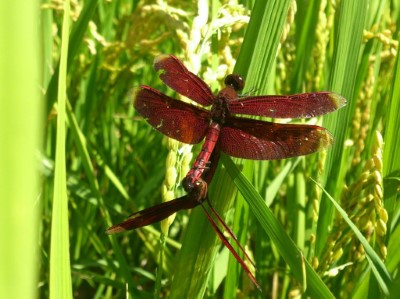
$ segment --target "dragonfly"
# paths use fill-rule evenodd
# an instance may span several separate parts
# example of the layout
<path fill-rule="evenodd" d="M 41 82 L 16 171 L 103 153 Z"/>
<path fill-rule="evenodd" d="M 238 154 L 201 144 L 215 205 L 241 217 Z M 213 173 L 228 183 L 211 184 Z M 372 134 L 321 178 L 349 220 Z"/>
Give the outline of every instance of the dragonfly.
<path fill-rule="evenodd" d="M 204 107 L 211 106 L 209 110 L 174 99 L 148 86 L 141 85 L 134 101 L 134 107 L 154 128 L 169 137 L 188 144 L 196 144 L 205 139 L 203 146 L 192 168 L 184 179 L 183 185 L 188 191 L 201 176 L 218 139 L 220 143 L 221 151 L 228 155 L 239 158 L 258 160 L 274 160 L 307 155 L 326 148 L 333 143 L 333 136 L 324 128 L 316 125 L 298 124 L 282 124 L 242 117 L 243 115 L 252 116 L 260 116 L 272 118 L 310 118 L 326 114 L 343 107 L 346 103 L 345 97 L 333 92 L 315 92 L 290 95 L 270 95 L 241 97 L 238 93 L 244 89 L 244 81 L 241 76 L 234 74 L 228 75 L 225 79 L 225 87 L 215 96 L 208 85 L 201 79 L 186 68 L 182 62 L 172 55 L 161 55 L 155 59 L 154 66 L 156 71 L 162 71 L 160 78 L 165 84 L 180 94 L 190 99 Z"/>
<path fill-rule="evenodd" d="M 140 85 L 133 102 L 134 108 L 152 127 L 169 137 L 188 144 L 196 144 L 204 140 L 201 150 L 182 183 L 187 195 L 132 214 L 127 220 L 108 229 L 107 233 L 115 233 L 144 226 L 161 220 L 180 210 L 193 208 L 208 200 L 207 187 L 211 180 L 218 162 L 220 152 L 238 158 L 258 160 L 276 160 L 312 154 L 333 144 L 333 136 L 324 128 L 316 125 L 302 124 L 284 124 L 250 118 L 252 116 L 275 118 L 311 118 L 332 112 L 346 105 L 345 97 L 333 92 L 313 92 L 290 95 L 241 96 L 240 92 L 244 89 L 244 80 L 240 75 L 230 74 L 224 79 L 225 87 L 215 95 L 204 81 L 186 68 L 180 60 L 172 55 L 161 55 L 154 60 L 155 71 L 161 71 L 160 78 L 167 86 L 198 104 L 195 105 L 172 98 L 149 86 Z M 225 245 L 230 242 L 219 235 L 218 226 L 210 222 Z M 212 213 L 217 216 L 217 221 L 227 229 L 229 228 L 212 208 Z M 246 265 L 245 270 L 253 282 L 259 286 Z M 235 252 L 230 250 L 241 265 L 245 265 Z M 210 221 L 210 215 L 205 212 Z"/>

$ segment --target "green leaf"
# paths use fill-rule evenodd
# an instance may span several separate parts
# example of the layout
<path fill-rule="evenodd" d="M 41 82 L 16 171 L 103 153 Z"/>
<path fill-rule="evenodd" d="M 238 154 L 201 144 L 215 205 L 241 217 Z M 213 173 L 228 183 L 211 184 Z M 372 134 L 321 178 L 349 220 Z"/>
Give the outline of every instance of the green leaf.
<path fill-rule="evenodd" d="M 326 191 L 336 199 L 343 187 L 342 181 L 347 167 L 337 167 L 340 165 L 346 166 L 345 161 L 349 158 L 344 155 L 344 144 L 346 137 L 350 135 L 351 131 L 351 120 L 353 116 L 356 103 L 353 92 L 355 87 L 358 63 L 361 52 L 362 37 L 366 15 L 367 2 L 363 0 L 357 0 L 353 1 L 341 1 L 338 13 L 339 17 L 337 25 L 337 31 L 334 42 L 334 53 L 329 82 L 328 89 L 339 93 L 347 99 L 347 106 L 339 111 L 328 115 L 324 117 L 323 126 L 330 130 L 335 138 L 335 144 L 328 153 L 327 161 L 325 165 L 324 178 L 326 182 Z M 331 224 L 333 215 L 333 207 L 327 199 L 323 197 L 321 202 L 319 219 L 316 243 L 316 248 L 317 256 L 321 255 L 323 249 L 326 243 L 328 228 Z"/>
<path fill-rule="evenodd" d="M 43 112 L 44 101 L 40 91 L 42 71 L 41 66 L 41 47 L 38 27 L 41 22 L 39 18 L 39 1 L 1 1 L 0 6 L 0 146 L 0 277 L 0 293 L 2 298 L 38 298 L 39 270 L 48 267 L 40 256 L 42 249 L 42 237 L 38 234 L 44 230 L 40 228 L 43 197 L 38 162 L 42 151 L 44 135 Z"/>
<path fill-rule="evenodd" d="M 72 298 L 71 266 L 70 263 L 69 244 L 68 203 L 66 175 L 66 85 L 67 81 L 66 79 L 69 35 L 70 9 L 70 4 L 68 0 L 64 2 L 64 14 L 62 30 L 62 38 L 60 62 L 60 69 L 58 81 L 57 112 L 57 131 L 56 150 L 53 199 L 53 209 L 51 231 L 50 270 L 50 280 L 49 284 L 50 290 L 50 298 Z"/>
<path fill-rule="evenodd" d="M 329 290 L 315 271 L 311 267 L 307 260 L 305 260 L 302 252 L 298 249 L 293 241 L 287 234 L 282 225 L 276 218 L 261 197 L 250 183 L 240 172 L 230 158 L 224 155 L 222 160 L 228 172 L 238 189 L 249 205 L 259 224 L 271 239 L 277 248 L 279 253 L 290 267 L 290 269 L 300 285 L 304 285 L 304 289 L 310 297 L 319 298 L 335 298 Z"/>
<path fill-rule="evenodd" d="M 357 227 L 350 219 L 347 214 L 333 198 L 324 190 L 320 184 L 314 181 L 324 192 L 327 196 L 336 209 L 340 214 L 352 230 L 365 249 L 366 255 L 370 266 L 380 287 L 386 296 L 389 295 L 389 290 L 392 284 L 392 280 L 391 276 L 386 268 L 384 264 Z"/>

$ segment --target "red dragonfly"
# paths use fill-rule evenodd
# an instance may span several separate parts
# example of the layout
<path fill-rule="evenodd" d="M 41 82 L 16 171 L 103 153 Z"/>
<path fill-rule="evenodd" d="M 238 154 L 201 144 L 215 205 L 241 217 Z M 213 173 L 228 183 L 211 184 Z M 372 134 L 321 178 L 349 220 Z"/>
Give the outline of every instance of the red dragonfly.
<path fill-rule="evenodd" d="M 148 86 L 141 86 L 134 102 L 134 108 L 156 129 L 167 136 L 182 142 L 192 144 L 198 143 L 205 139 L 202 149 L 191 170 L 186 177 L 183 185 L 187 191 L 191 189 L 202 174 L 217 140 L 220 142 L 221 151 L 234 157 L 258 160 L 269 160 L 280 159 L 311 154 L 332 144 L 333 139 L 331 135 L 326 129 L 314 125 L 280 124 L 235 116 L 240 115 L 262 116 L 273 118 L 310 118 L 331 112 L 345 105 L 346 101 L 341 95 L 331 92 L 316 92 L 284 96 L 278 95 L 241 97 L 237 94 L 244 88 L 244 81 L 240 76 L 231 74 L 226 77 L 225 82 L 226 87 L 215 96 L 205 82 L 187 69 L 177 58 L 171 55 L 163 55 L 155 58 L 154 67 L 156 71 L 162 70 L 161 79 L 166 85 L 183 95 L 203 106 L 208 106 L 212 105 L 210 111 L 172 98 Z"/>
<path fill-rule="evenodd" d="M 331 92 L 321 92 L 307 93 L 285 96 L 278 95 L 241 97 L 237 94 L 244 88 L 244 81 L 240 76 L 231 74 L 225 78 L 225 87 L 215 97 L 207 84 L 189 70 L 173 55 L 163 55 L 156 58 L 154 66 L 157 71 L 162 70 L 161 79 L 167 86 L 203 106 L 212 106 L 209 110 L 174 99 L 148 86 L 141 86 L 134 101 L 134 107 L 154 128 L 166 135 L 184 143 L 195 144 L 205 139 L 203 146 L 192 168 L 183 181 L 183 185 L 188 195 L 144 210 L 133 214 L 124 222 L 108 229 L 106 233 L 115 233 L 144 226 L 161 220 L 182 209 L 191 209 L 207 199 L 207 185 L 211 180 L 218 161 L 219 151 L 238 158 L 261 160 L 269 160 L 280 159 L 311 154 L 332 144 L 333 139 L 330 133 L 324 128 L 314 125 L 280 124 L 236 116 L 240 115 L 261 116 L 273 118 L 309 118 L 322 115 L 338 109 L 346 104 L 346 100 L 338 94 Z M 226 225 L 212 208 L 212 212 L 223 226 L 228 229 Z M 257 284 L 249 270 L 245 268 L 251 279 Z M 227 240 L 217 233 L 227 247 Z M 216 144 L 218 144 L 217 154 L 213 155 Z M 211 161 L 209 173 L 203 173 L 208 167 Z M 211 222 L 215 229 L 219 230 L 215 223 Z M 243 267 L 245 262 L 237 258 Z M 236 257 L 237 253 L 231 250 Z"/>

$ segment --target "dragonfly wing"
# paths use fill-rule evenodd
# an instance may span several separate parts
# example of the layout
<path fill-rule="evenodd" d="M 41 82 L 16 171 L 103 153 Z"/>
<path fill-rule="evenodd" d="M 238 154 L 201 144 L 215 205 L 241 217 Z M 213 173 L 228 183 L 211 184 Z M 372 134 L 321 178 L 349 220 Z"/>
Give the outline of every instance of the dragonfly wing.
<path fill-rule="evenodd" d="M 276 95 L 266 96 L 259 96 L 240 98 L 237 100 L 228 102 L 228 109 L 231 114 L 240 114 L 260 116 L 275 118 L 309 118 L 323 115 L 336 110 L 342 107 L 346 104 L 346 99 L 337 93 L 329 92 L 316 92 L 312 93 L 307 93 L 285 96 Z"/>
<path fill-rule="evenodd" d="M 325 148 L 332 144 L 333 138 L 331 134 L 325 129 L 321 127 L 312 125 L 282 124 L 243 118 L 230 117 L 222 129 L 220 137 L 221 146 L 221 150 L 231 156 L 247 159 L 262 160 L 270 160 L 281 159 L 310 154 Z"/>
<path fill-rule="evenodd" d="M 210 88 L 204 81 L 194 74 L 189 71 L 174 55 L 162 55 L 157 57 L 154 62 L 154 67 L 156 71 L 161 70 L 163 71 L 160 76 L 161 80 L 168 86 L 181 94 L 204 106 L 212 104 L 214 97 Z"/>
<path fill-rule="evenodd" d="M 208 111 L 169 97 L 154 89 L 147 86 L 141 86 L 136 94 L 134 101 L 134 107 L 153 127 L 165 135 L 182 142 L 192 144 L 198 143 L 205 137 L 209 124 Z"/>

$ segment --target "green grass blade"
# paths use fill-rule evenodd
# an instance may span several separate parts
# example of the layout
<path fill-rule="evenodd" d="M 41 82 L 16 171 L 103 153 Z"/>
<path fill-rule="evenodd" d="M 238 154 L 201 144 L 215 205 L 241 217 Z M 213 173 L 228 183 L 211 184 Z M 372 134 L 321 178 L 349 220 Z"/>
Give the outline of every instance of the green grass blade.
<path fill-rule="evenodd" d="M 394 273 L 396 271 L 397 267 L 400 263 L 400 255 L 396 253 L 400 252 L 400 242 L 396 242 L 400 239 L 400 226 L 396 226 L 392 233 L 392 237 L 391 240 L 388 245 L 388 258 L 385 263 L 386 266 L 390 273 Z"/>
<path fill-rule="evenodd" d="M 71 109 L 69 102 L 67 102 L 67 115 L 73 137 L 82 161 L 83 168 L 85 169 L 85 173 L 90 185 L 92 194 L 96 197 L 99 202 L 99 207 L 104 220 L 101 222 L 106 224 L 105 228 L 111 226 L 112 224 L 110 216 L 99 189 L 99 185 L 95 176 L 94 168 L 91 161 L 86 139 L 79 127 L 76 119 Z M 118 238 L 114 236 L 109 236 L 113 249 L 115 255 L 108 257 L 108 252 L 101 240 L 102 240 L 105 235 L 104 230 L 98 236 L 92 232 L 93 228 L 92 223 L 88 223 L 84 228 L 84 232 L 87 231 L 89 235 L 87 240 L 94 244 L 97 252 L 102 256 L 105 256 L 107 261 L 111 268 L 113 268 L 115 260 L 120 264 L 119 273 L 130 285 L 134 285 L 130 268 L 122 252 L 121 247 L 118 242 Z M 114 184 L 124 198 L 128 199 L 128 195 L 122 184 L 111 170 L 98 155 L 95 151 L 94 155 L 95 155 L 99 165 L 103 168 L 105 173 Z M 132 296 L 137 296 L 134 290 L 130 290 Z M 83 214 L 81 219 L 84 219 Z M 80 230 L 81 228 L 76 229 Z"/>
<path fill-rule="evenodd" d="M 384 160 L 383 172 L 385 180 L 385 199 L 389 213 L 393 216 L 393 212 L 397 210 L 398 206 L 399 193 L 400 163 L 400 119 L 397 114 L 400 110 L 400 53 L 398 50 L 394 70 L 390 97 L 387 111 L 389 113 L 386 125 L 386 131 L 384 137 L 385 144 L 383 162 Z"/>
<path fill-rule="evenodd" d="M 171 298 L 203 298 L 207 283 L 217 250 L 221 246 L 221 242 L 199 206 L 192 211 L 187 229 L 175 266 L 174 279 L 171 288 Z M 230 195 L 231 198 L 234 188 L 232 182 L 222 175 L 214 178 L 214 183 L 210 188 L 210 198 L 214 206 L 217 211 L 226 211 L 227 207 L 227 203 L 221 200 L 222 196 Z M 186 287 L 182 288 L 183 280 Z M 181 284 L 176 285 L 177 281 Z"/>
<path fill-rule="evenodd" d="M 385 295 L 389 295 L 389 290 L 392 284 L 392 280 L 391 276 L 380 258 L 357 227 L 350 219 L 347 214 L 333 198 L 324 190 L 320 184 L 314 181 L 323 191 L 346 222 L 353 231 L 363 246 L 365 250 L 369 264 L 378 282 L 380 287 Z"/>
<path fill-rule="evenodd" d="M 62 30 L 62 41 L 60 61 L 60 69 L 58 81 L 58 106 L 56 151 L 54 184 L 53 207 L 51 233 L 50 273 L 50 298 L 72 298 L 72 290 L 69 247 L 68 203 L 66 175 L 66 157 L 65 153 L 66 147 L 66 82 L 66 71 L 68 52 L 70 12 L 70 4 L 68 0 L 64 4 L 64 14 Z"/>
<path fill-rule="evenodd" d="M 298 282 L 302 285 L 304 283 L 307 287 L 306 291 L 309 296 L 317 298 L 334 298 L 326 285 L 322 281 L 318 275 L 311 267 L 307 261 L 303 259 L 303 255 L 292 240 L 287 234 L 280 223 L 266 205 L 263 200 L 250 183 L 239 171 L 230 158 L 225 155 L 221 158 L 228 172 L 240 192 L 246 200 L 260 225 L 272 240 L 283 258 L 290 268 Z"/>
<path fill-rule="evenodd" d="M 241 244 L 246 244 L 249 228 L 248 224 L 249 222 L 249 216 L 250 210 L 243 197 L 239 192 L 235 199 L 234 206 L 234 214 L 231 229 L 234 233 Z M 232 254 L 230 254 L 229 259 L 228 266 L 226 272 L 226 276 L 224 292 L 224 298 L 234 298 L 236 295 L 236 291 L 237 287 L 240 283 L 240 277 L 241 272 L 243 272 L 241 267 Z M 247 177 L 252 177 L 254 168 L 253 163 L 245 163 L 243 167 L 242 173 Z M 247 262 L 248 266 L 251 262 L 247 260 L 241 252 L 237 249 L 237 251 L 243 260 Z M 234 248 L 238 248 L 235 244 Z"/>
<path fill-rule="evenodd" d="M 97 0 L 90 0 L 84 3 L 84 7 L 77 22 L 73 26 L 70 36 L 69 48 L 68 50 L 69 56 L 67 59 L 67 73 L 72 63 L 72 59 L 77 55 L 79 48 L 82 44 L 83 38 L 88 26 L 89 21 L 93 18 L 93 15 L 98 2 Z M 57 65 L 54 73 L 51 79 L 47 88 L 46 96 L 48 101 L 47 106 L 46 115 L 49 113 L 54 103 L 59 86 L 58 87 L 57 81 L 59 77 L 60 65 Z"/>
<path fill-rule="evenodd" d="M 384 137 L 383 173 L 384 177 L 384 199 L 389 215 L 389 220 L 387 225 L 390 230 L 390 238 L 388 242 L 388 251 L 386 263 L 388 270 L 392 273 L 396 273 L 400 262 L 400 257 L 399 253 L 400 247 L 400 229 L 398 223 L 399 200 L 400 172 L 400 119 L 397 112 L 400 111 L 400 53 L 398 50 L 395 64 L 388 108 L 387 110 L 389 114 L 386 125 L 386 131 Z M 399 276 L 397 275 L 397 281 L 393 281 L 390 298 L 395 298 L 399 291 Z"/>
<path fill-rule="evenodd" d="M 302 90 L 301 86 L 306 75 L 307 71 L 310 67 L 310 61 L 312 57 L 315 44 L 315 36 L 317 32 L 318 14 L 320 8 L 321 2 L 320 0 L 310 0 L 306 5 L 298 4 L 296 16 L 297 21 L 296 24 L 301 27 L 296 32 L 297 45 L 296 46 L 296 57 L 299 57 L 294 62 L 291 72 L 292 77 L 291 80 L 291 93 L 296 93 Z"/>
<path fill-rule="evenodd" d="M 267 84 L 267 78 L 270 74 L 273 67 L 279 43 L 287 16 L 288 9 L 291 1 L 285 0 L 280 1 L 256 1 L 254 5 L 245 38 L 235 66 L 235 72 L 246 78 L 246 87 L 257 88 L 257 92 L 261 94 L 266 90 Z"/>
<path fill-rule="evenodd" d="M 39 246 L 39 212 L 43 198 L 38 187 L 40 178 L 37 165 L 37 155 L 42 146 L 43 134 L 43 99 L 39 91 L 41 71 L 41 63 L 38 27 L 39 22 L 39 1 L 15 1 L 9 2 L 3 0 L 0 4 L 0 141 L 0 270 L 0 293 L 3 298 L 37 298 L 38 273 L 40 268 L 39 257 L 41 250 Z"/>
<path fill-rule="evenodd" d="M 333 62 L 328 89 L 342 94 L 348 101 L 347 106 L 336 113 L 329 114 L 324 119 L 323 125 L 335 135 L 335 145 L 329 150 L 324 175 L 326 183 L 326 191 L 335 198 L 338 198 L 342 185 L 343 178 L 346 168 L 337 166 L 348 157 L 343 157 L 343 147 L 345 139 L 350 133 L 350 125 L 356 101 L 353 97 L 354 93 L 356 75 L 362 40 L 362 36 L 366 14 L 367 2 L 363 0 L 358 0 L 354 1 L 342 1 L 338 13 L 340 17 L 338 21 Z M 320 208 L 321 213 L 319 217 L 316 245 L 317 256 L 321 254 L 321 250 L 324 248 L 327 236 L 328 228 L 331 223 L 333 215 L 333 207 L 326 198 L 322 198 Z"/>

